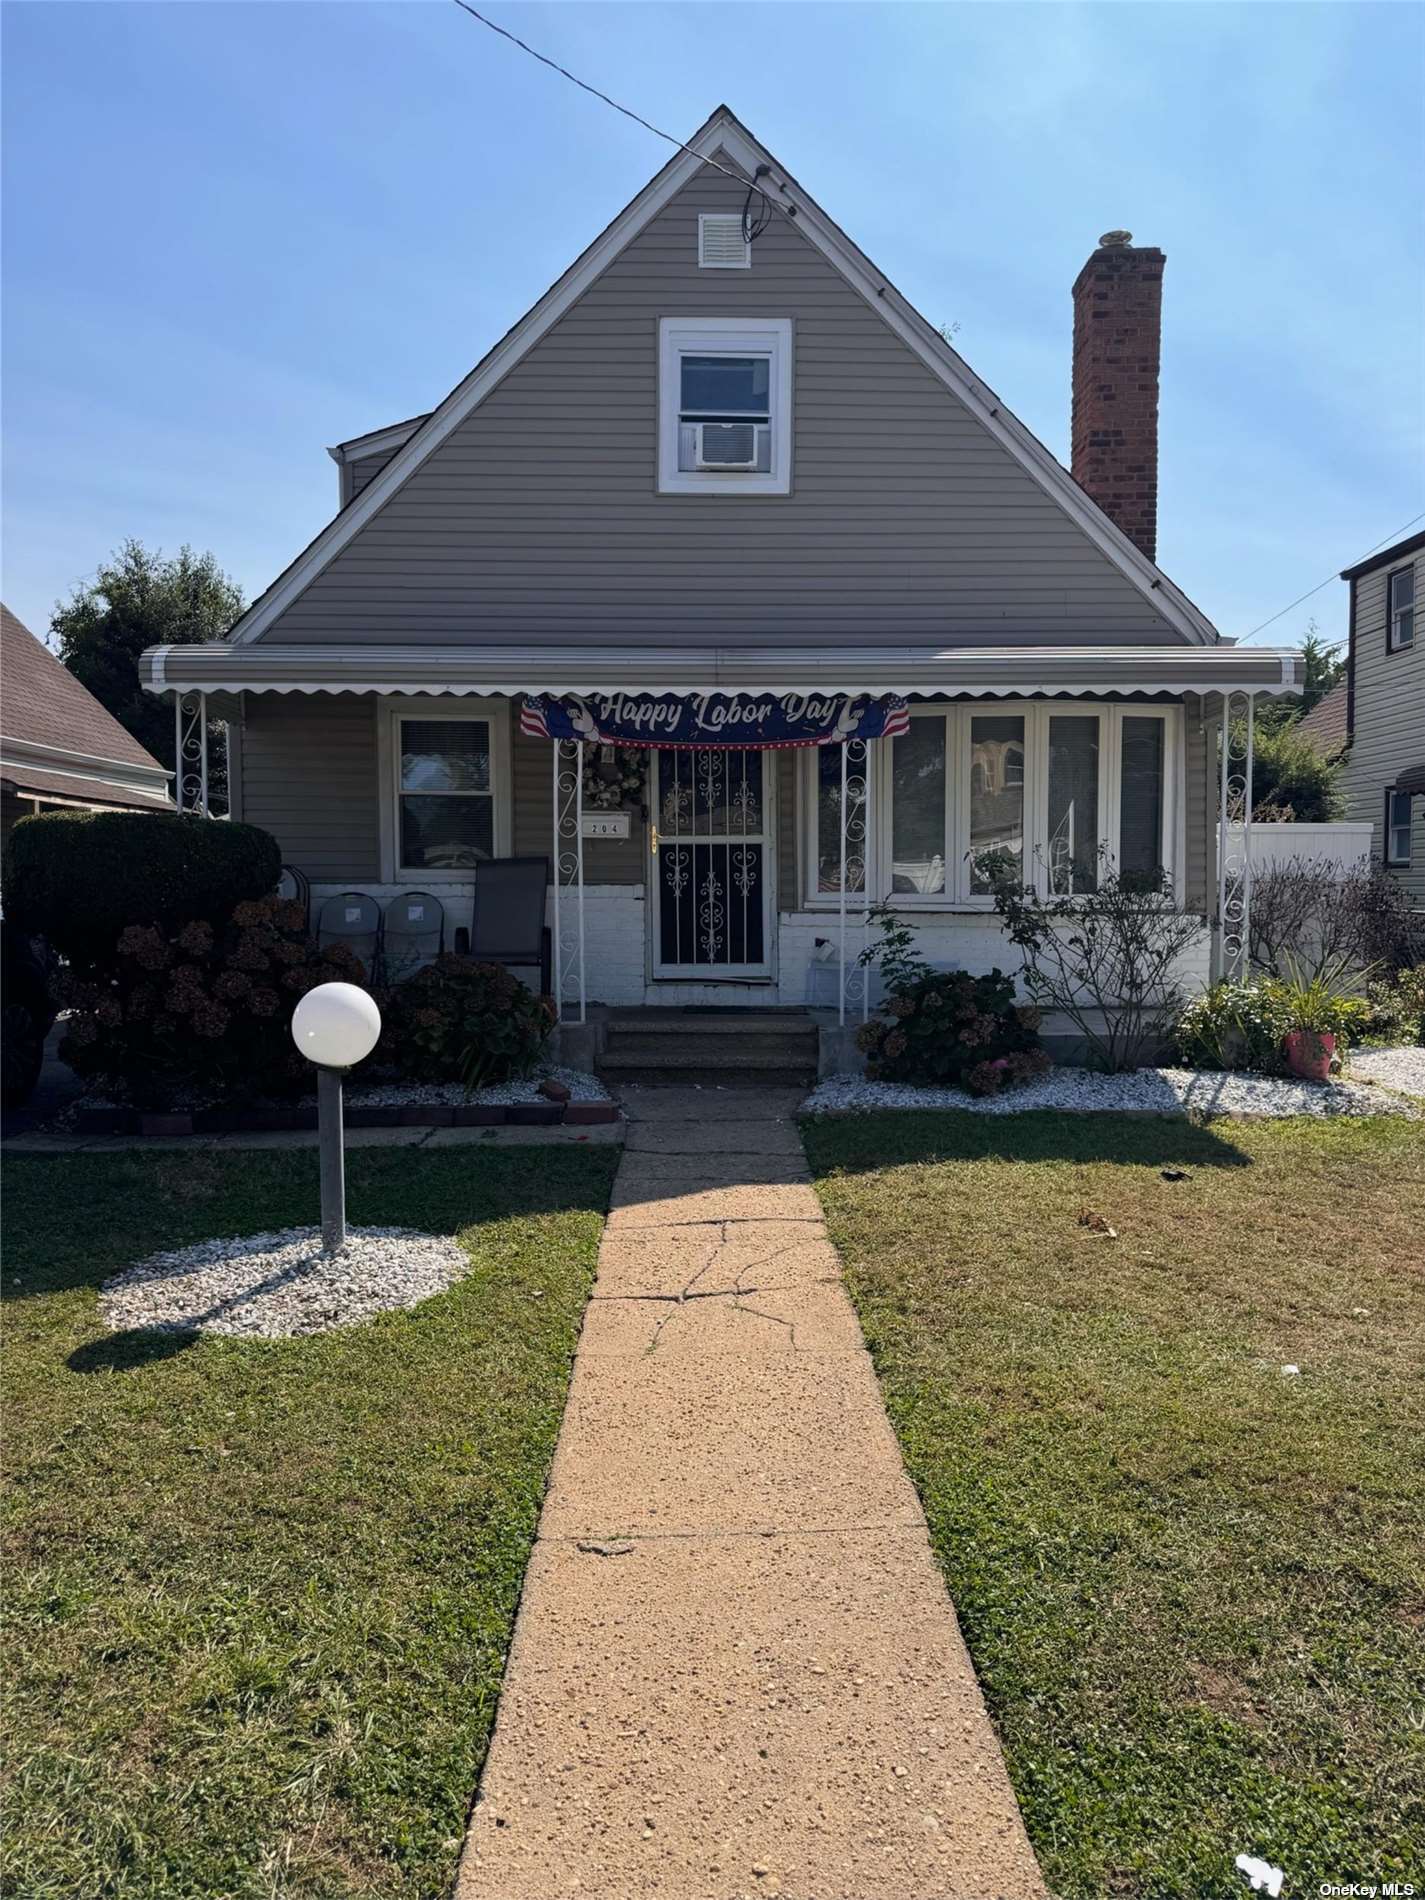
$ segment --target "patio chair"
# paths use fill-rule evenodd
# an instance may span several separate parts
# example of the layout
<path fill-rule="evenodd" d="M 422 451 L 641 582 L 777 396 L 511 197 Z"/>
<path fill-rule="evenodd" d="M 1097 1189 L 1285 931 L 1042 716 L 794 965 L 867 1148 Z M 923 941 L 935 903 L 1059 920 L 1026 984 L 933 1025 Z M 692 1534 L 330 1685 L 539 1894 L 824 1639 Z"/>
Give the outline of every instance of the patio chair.
<path fill-rule="evenodd" d="M 382 928 L 384 974 L 388 983 L 399 984 L 434 962 L 444 949 L 445 925 L 445 907 L 435 895 L 424 891 L 413 891 L 390 901 L 385 910 Z"/>
<path fill-rule="evenodd" d="M 546 856 L 486 860 L 476 869 L 470 954 L 477 961 L 493 963 L 512 969 L 538 969 L 541 995 L 552 993 L 551 932 L 545 921 L 550 865 Z"/>
<path fill-rule="evenodd" d="M 303 929 L 310 928 L 310 884 L 305 874 L 296 867 L 284 864 L 276 886 L 276 894 L 283 899 L 300 903 L 303 911 Z"/>
<path fill-rule="evenodd" d="M 381 912 L 375 900 L 362 892 L 347 892 L 325 899 L 319 914 L 317 940 L 323 950 L 340 944 L 351 951 L 362 963 L 369 981 L 376 977 L 381 949 Z"/>

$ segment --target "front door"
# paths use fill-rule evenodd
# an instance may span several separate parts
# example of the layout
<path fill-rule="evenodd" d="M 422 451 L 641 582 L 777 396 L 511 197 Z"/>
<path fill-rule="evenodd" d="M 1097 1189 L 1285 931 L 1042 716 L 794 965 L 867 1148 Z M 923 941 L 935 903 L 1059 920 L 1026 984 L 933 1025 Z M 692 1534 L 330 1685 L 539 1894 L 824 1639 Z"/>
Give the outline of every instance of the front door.
<path fill-rule="evenodd" d="M 755 980 L 770 977 L 774 879 L 772 802 L 776 774 L 769 752 L 752 749 L 678 747 L 654 750 L 654 826 L 652 834 L 653 974 L 658 978 Z"/>

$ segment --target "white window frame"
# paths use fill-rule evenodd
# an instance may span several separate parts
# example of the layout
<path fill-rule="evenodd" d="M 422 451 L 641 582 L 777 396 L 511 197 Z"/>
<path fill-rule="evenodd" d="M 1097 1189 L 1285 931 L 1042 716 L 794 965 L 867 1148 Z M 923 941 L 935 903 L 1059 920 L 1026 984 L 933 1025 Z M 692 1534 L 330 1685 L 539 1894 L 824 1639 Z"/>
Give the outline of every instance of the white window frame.
<path fill-rule="evenodd" d="M 498 858 L 512 853 L 512 796 L 510 762 L 510 702 L 504 699 L 473 697 L 452 701 L 424 702 L 417 696 L 384 697 L 378 704 L 378 768 L 381 791 L 379 803 L 381 882 L 425 886 L 471 885 L 478 875 L 478 866 L 452 870 L 406 869 L 399 864 L 399 816 L 401 752 L 399 726 L 402 719 L 428 723 L 440 721 L 486 722 L 490 729 L 491 794 L 493 806 L 493 849 Z"/>
<path fill-rule="evenodd" d="M 788 318 L 707 317 L 659 319 L 659 415 L 658 492 L 665 494 L 732 495 L 787 495 L 791 490 L 793 325 Z M 771 430 L 770 472 L 678 469 L 679 416 L 681 403 L 681 360 L 684 355 L 764 355 L 770 359 L 768 416 Z"/>
<path fill-rule="evenodd" d="M 1395 786 L 1387 786 L 1385 794 L 1384 862 L 1388 868 L 1402 869 L 1411 866 L 1413 854 L 1413 800 L 1411 794 L 1397 790 Z M 1394 837 L 1399 831 L 1404 833 L 1406 849 L 1403 855 L 1394 854 Z M 1393 816 L 1395 803 L 1398 799 L 1404 801 L 1405 815 L 1403 823 L 1395 822 Z"/>
<path fill-rule="evenodd" d="M 1047 896 L 1048 772 L 1049 720 L 1056 716 L 1098 717 L 1099 723 L 1099 806 L 1102 841 L 1116 865 L 1120 847 L 1122 728 L 1124 718 L 1157 718 L 1164 725 L 1163 863 L 1170 873 L 1173 902 L 1181 907 L 1185 894 L 1186 803 L 1181 782 L 1185 750 L 1182 706 L 1076 700 L 1032 701 L 980 699 L 948 705 L 911 705 L 910 718 L 935 718 L 946 724 L 946 822 L 947 836 L 946 891 L 937 894 L 891 893 L 893 794 L 892 741 L 873 741 L 876 757 L 872 820 L 874 836 L 867 841 L 868 883 L 873 899 L 890 902 L 898 913 L 992 912 L 993 897 L 970 890 L 970 722 L 975 716 L 1025 718 L 1025 859 L 1036 888 Z M 819 912 L 839 908 L 839 894 L 814 889 L 817 851 L 816 749 L 809 749 L 799 778 L 804 904 Z M 861 893 L 855 891 L 848 900 L 859 904 Z"/>
<path fill-rule="evenodd" d="M 1414 563 L 1407 563 L 1388 572 L 1386 578 L 1387 649 L 1390 654 L 1412 651 L 1415 644 L 1415 623 L 1418 606 L 1417 600 L 1418 588 Z M 1411 598 L 1409 602 L 1397 608 L 1394 597 L 1394 587 L 1397 579 L 1406 575 L 1411 577 Z M 1410 615 L 1411 631 L 1409 639 L 1400 639 L 1398 630 L 1407 613 Z"/>

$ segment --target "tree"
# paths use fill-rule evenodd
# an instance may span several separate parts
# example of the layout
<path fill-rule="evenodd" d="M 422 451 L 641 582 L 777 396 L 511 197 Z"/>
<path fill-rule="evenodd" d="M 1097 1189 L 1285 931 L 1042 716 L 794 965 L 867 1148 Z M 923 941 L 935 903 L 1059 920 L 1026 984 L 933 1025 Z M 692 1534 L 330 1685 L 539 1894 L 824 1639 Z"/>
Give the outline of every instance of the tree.
<path fill-rule="evenodd" d="M 1269 702 L 1258 708 L 1257 726 L 1277 730 L 1293 725 L 1311 711 L 1344 677 L 1347 663 L 1334 646 L 1323 639 L 1317 623 L 1311 619 L 1300 647 L 1304 662 L 1304 683 L 1300 697 Z"/>
<path fill-rule="evenodd" d="M 244 609 L 243 592 L 208 551 L 198 555 L 186 544 L 171 558 L 131 538 L 99 568 L 92 581 L 76 585 L 68 602 L 57 605 L 50 624 L 60 658 L 73 674 L 140 743 L 171 770 L 175 766 L 174 722 L 172 702 L 141 690 L 137 661 L 146 647 L 162 643 L 189 644 L 221 639 Z M 221 724 L 209 727 L 209 795 L 219 807 L 226 804 L 226 761 Z"/>
<path fill-rule="evenodd" d="M 1344 803 L 1340 787 L 1341 759 L 1327 757 L 1310 739 L 1300 734 L 1295 722 L 1277 727 L 1262 724 L 1259 718 L 1254 738 L 1252 784 L 1254 817 L 1258 822 L 1292 820 L 1302 823 L 1325 823 L 1339 818 Z M 1245 756 L 1245 727 L 1234 728 L 1234 755 Z"/>
<path fill-rule="evenodd" d="M 1316 622 L 1311 620 L 1302 643 L 1301 651 L 1305 662 L 1305 674 L 1303 690 L 1299 705 L 1302 716 L 1310 712 L 1345 676 L 1346 661 L 1334 648 L 1323 640 Z"/>

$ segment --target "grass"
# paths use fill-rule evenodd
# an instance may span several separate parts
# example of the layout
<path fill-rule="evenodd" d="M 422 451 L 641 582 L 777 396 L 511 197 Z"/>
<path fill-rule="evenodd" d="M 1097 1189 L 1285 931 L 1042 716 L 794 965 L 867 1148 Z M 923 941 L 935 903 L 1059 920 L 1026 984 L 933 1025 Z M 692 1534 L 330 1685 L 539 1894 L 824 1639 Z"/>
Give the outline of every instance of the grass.
<path fill-rule="evenodd" d="M 1315 1893 L 1322 1882 L 1410 1880 L 1425 1889 L 1425 1136 L 1399 1120 L 1197 1125 L 1130 1118 L 895 1113 L 806 1123 L 807 1148 L 888 1402 L 1048 1883 L 1063 1900 L 1236 1896 L 1246 1891 L 1232 1859 L 1247 1850 L 1285 1868 L 1288 1895 Z"/>
<path fill-rule="evenodd" d="M 469 1279 L 418 1309 L 321 1338 L 267 1342 L 102 1334 L 95 1289 L 109 1271 L 160 1246 L 312 1220 L 316 1161 L 310 1151 L 16 1158 L 7 1168 L 8 1788 L 0 1891 L 33 1900 L 213 1900 L 446 1895 L 488 1736 L 616 1158 L 608 1149 L 519 1151 L 366 1149 L 349 1157 L 349 1217 L 459 1233 L 473 1260 Z"/>

